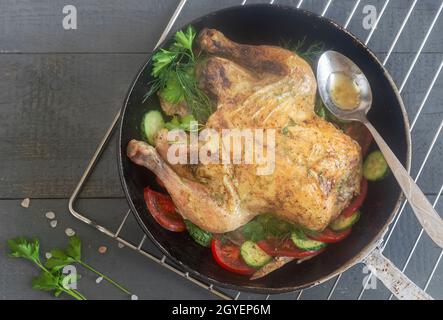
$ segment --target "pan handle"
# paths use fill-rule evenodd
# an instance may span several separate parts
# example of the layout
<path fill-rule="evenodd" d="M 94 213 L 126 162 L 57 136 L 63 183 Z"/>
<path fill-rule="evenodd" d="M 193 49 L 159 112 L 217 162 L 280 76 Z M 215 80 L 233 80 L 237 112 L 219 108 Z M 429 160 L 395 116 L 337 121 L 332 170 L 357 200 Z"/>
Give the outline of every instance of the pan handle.
<path fill-rule="evenodd" d="M 384 256 L 378 248 L 374 250 L 364 259 L 362 261 L 375 276 L 400 300 L 433 300 L 433 298 L 420 288 L 398 269 L 389 259 Z"/>

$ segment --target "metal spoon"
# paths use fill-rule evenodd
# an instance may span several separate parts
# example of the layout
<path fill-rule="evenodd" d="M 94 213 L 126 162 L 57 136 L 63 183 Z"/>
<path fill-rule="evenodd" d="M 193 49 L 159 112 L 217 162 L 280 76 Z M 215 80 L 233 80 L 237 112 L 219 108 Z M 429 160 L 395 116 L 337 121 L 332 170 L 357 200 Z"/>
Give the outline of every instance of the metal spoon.
<path fill-rule="evenodd" d="M 393 174 L 397 180 L 416 216 L 423 228 L 434 242 L 443 249 L 443 221 L 430 203 L 392 151 L 374 127 L 368 121 L 366 115 L 370 109 L 372 104 L 372 94 L 369 82 L 361 70 L 349 58 L 335 51 L 326 51 L 319 59 L 317 70 L 317 77 L 319 92 L 322 99 L 326 107 L 339 119 L 346 120 L 358 121 L 364 124 L 371 133 L 384 156 Z M 341 74 L 352 79 L 359 92 L 359 102 L 354 109 L 344 109 L 339 107 L 334 100 L 331 93 L 331 75 Z"/>

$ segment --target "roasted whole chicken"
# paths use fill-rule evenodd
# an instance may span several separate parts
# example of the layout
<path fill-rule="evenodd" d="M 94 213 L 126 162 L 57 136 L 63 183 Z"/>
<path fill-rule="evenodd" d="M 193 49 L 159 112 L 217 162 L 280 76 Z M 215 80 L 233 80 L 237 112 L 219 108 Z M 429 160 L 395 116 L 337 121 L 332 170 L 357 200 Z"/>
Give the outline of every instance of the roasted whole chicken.
<path fill-rule="evenodd" d="M 184 165 L 168 163 L 166 155 L 169 146 L 166 128 L 159 132 L 154 147 L 144 142 L 132 140 L 127 147 L 127 155 L 135 163 L 151 170 L 162 180 L 179 213 L 201 228 L 214 233 L 224 233 L 237 229 L 258 215 L 269 212 L 282 219 L 315 231 L 321 231 L 348 206 L 353 197 L 360 192 L 362 157 L 359 145 L 335 126 L 316 115 L 314 109 L 316 94 L 316 80 L 309 64 L 293 52 L 279 47 L 262 45 L 256 46 L 239 44 L 229 40 L 220 31 L 204 28 L 197 39 L 200 49 L 208 56 L 198 67 L 197 73 L 200 87 L 217 103 L 217 109 L 208 119 L 206 127 L 215 130 L 253 128 L 275 129 L 275 168 L 271 174 L 257 175 L 257 164 L 204 164 Z M 162 102 L 165 113 L 174 109 Z M 261 141 L 264 148 L 268 147 L 267 141 Z M 183 104 L 178 110 L 184 111 Z"/>

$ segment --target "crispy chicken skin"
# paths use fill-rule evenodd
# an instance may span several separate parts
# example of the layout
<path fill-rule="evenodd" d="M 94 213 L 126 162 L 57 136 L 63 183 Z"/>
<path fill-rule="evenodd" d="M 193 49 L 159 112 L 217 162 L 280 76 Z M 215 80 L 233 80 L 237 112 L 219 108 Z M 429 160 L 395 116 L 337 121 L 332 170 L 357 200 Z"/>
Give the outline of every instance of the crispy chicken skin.
<path fill-rule="evenodd" d="M 207 127 L 219 131 L 225 128 L 254 128 L 275 129 L 275 170 L 270 175 L 257 175 L 257 165 L 238 164 L 182 165 L 169 166 L 165 159 L 167 145 L 165 130 L 159 134 L 155 148 L 138 141 L 131 141 L 128 147 L 127 154 L 134 162 L 152 170 L 164 183 L 181 215 L 206 230 L 217 233 L 232 231 L 243 225 L 257 215 L 269 212 L 287 221 L 299 224 L 311 230 L 321 231 L 349 204 L 354 195 L 360 192 L 362 158 L 359 145 L 341 131 L 315 114 L 316 80 L 309 64 L 292 52 L 278 47 L 242 45 L 229 40 L 221 32 L 211 29 L 203 29 L 198 38 L 199 47 L 208 54 L 208 58 L 198 67 L 197 74 L 200 85 L 217 103 L 217 111 L 208 119 Z M 268 148 L 266 141 L 261 146 Z"/>

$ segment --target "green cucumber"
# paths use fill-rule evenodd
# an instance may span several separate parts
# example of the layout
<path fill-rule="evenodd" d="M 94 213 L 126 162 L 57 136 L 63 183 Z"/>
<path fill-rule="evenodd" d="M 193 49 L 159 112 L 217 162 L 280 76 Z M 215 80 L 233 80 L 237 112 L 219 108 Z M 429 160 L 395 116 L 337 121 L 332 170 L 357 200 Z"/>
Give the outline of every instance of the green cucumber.
<path fill-rule="evenodd" d="M 260 268 L 268 263 L 268 262 L 273 258 L 260 248 L 255 242 L 251 241 L 245 241 L 240 248 L 240 252 L 243 259 L 248 266 L 255 268 Z"/>
<path fill-rule="evenodd" d="M 212 239 L 212 233 L 203 230 L 196 225 L 191 222 L 192 221 L 186 220 L 185 219 L 185 224 L 187 228 L 189 234 L 194 241 L 201 245 L 205 247 L 209 247 Z"/>
<path fill-rule="evenodd" d="M 320 249 L 326 246 L 326 243 L 309 239 L 301 230 L 297 230 L 291 233 L 291 238 L 294 244 L 300 249 L 307 251 L 315 251 Z"/>
<path fill-rule="evenodd" d="M 342 231 L 350 228 L 351 227 L 359 220 L 361 213 L 358 209 L 357 211 L 352 214 L 352 215 L 348 217 L 340 216 L 336 219 L 330 223 L 329 227 L 334 231 Z"/>
<path fill-rule="evenodd" d="M 151 145 L 154 145 L 155 141 L 155 137 L 158 131 L 160 131 L 164 126 L 165 125 L 163 117 L 160 111 L 154 110 L 147 112 L 143 117 L 141 126 L 142 130 L 142 133 L 147 140 Z"/>
<path fill-rule="evenodd" d="M 389 168 L 387 163 L 382 153 L 378 150 L 370 153 L 366 158 L 363 165 L 363 175 L 367 180 L 372 181 L 377 181 L 382 179 L 388 174 Z"/>

